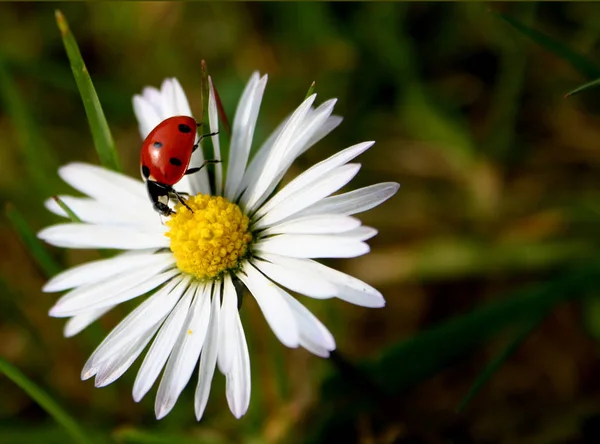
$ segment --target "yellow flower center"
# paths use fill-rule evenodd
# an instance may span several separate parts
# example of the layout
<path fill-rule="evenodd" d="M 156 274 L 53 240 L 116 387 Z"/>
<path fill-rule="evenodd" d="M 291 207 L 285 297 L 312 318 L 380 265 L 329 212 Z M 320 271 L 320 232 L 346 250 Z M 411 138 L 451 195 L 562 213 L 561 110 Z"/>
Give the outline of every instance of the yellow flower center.
<path fill-rule="evenodd" d="M 179 203 L 175 208 L 176 213 L 165 223 L 171 229 L 164 234 L 171 239 L 170 248 L 174 255 L 178 268 L 183 272 L 188 273 L 202 280 L 213 279 L 218 277 L 228 270 L 237 268 L 248 250 L 248 246 L 253 237 L 248 230 L 249 218 L 243 214 L 238 206 L 221 197 L 198 194 L 189 198 L 186 202 L 192 211 Z"/>

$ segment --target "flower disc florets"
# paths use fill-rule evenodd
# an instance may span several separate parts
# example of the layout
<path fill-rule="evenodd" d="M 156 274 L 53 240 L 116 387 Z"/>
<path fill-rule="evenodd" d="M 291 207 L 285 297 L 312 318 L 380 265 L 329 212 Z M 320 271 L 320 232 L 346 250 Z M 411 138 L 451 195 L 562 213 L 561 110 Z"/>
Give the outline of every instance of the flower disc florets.
<path fill-rule="evenodd" d="M 171 239 L 170 248 L 174 255 L 178 267 L 181 271 L 192 275 L 201 280 L 213 280 L 228 271 L 237 269 L 247 252 L 252 236 L 248 230 L 249 219 L 238 206 L 221 197 L 200 194 L 190 197 L 186 202 L 192 211 L 179 203 L 175 209 L 176 213 L 165 224 L 171 229 L 164 234 Z"/>

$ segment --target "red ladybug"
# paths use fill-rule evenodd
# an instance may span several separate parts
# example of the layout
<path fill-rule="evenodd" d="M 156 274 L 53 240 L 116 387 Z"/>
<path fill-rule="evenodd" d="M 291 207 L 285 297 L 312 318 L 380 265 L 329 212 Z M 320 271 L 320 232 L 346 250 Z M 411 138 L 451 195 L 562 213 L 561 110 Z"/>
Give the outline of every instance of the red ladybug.
<path fill-rule="evenodd" d="M 174 116 L 166 119 L 159 123 L 148 135 L 142 144 L 141 153 L 141 174 L 147 185 L 148 194 L 153 204 L 153 208 L 162 215 L 167 216 L 175 213 L 168 205 L 169 197 L 175 197 L 184 205 L 191 210 L 184 200 L 181 194 L 172 187 L 186 175 L 192 174 L 198 171 L 207 163 L 219 162 L 213 160 L 205 161 L 200 167 L 188 168 L 192 154 L 198 147 L 199 142 L 195 144 L 196 128 L 200 125 L 190 116 Z M 201 137 L 199 141 L 204 137 L 215 135 L 209 134 Z"/>

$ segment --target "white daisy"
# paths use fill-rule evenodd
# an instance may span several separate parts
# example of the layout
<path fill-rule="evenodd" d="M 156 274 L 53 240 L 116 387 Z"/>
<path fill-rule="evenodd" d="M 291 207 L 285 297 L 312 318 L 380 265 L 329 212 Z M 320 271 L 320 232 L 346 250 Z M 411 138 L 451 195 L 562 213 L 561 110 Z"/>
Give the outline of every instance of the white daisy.
<path fill-rule="evenodd" d="M 226 378 L 226 397 L 232 413 L 239 419 L 248 409 L 250 397 L 250 365 L 247 344 L 238 311 L 238 298 L 233 278 L 239 279 L 254 297 L 273 332 L 282 343 L 290 348 L 301 346 L 318 356 L 328 357 L 336 343 L 327 328 L 286 289 L 317 299 L 337 298 L 366 307 L 382 307 L 385 301 L 379 292 L 362 281 L 318 263 L 313 258 L 347 258 L 363 255 L 370 250 L 365 241 L 377 233 L 350 215 L 378 206 L 398 190 L 397 183 L 382 183 L 331 197 L 357 174 L 361 165 L 349 162 L 372 146 L 373 141 L 354 145 L 317 164 L 273 193 L 293 161 L 340 124 L 342 118 L 331 115 L 336 100 L 330 100 L 313 109 L 316 95 L 311 95 L 277 128 L 249 162 L 252 139 L 267 78 L 254 73 L 241 96 L 233 122 L 227 175 L 218 163 L 212 184 L 206 169 L 182 179 L 174 188 L 191 194 L 187 202 L 194 213 L 178 204 L 174 215 L 163 224 L 150 203 L 143 182 L 100 167 L 81 163 L 68 164 L 58 171 L 63 180 L 88 197 L 59 196 L 83 222 L 53 225 L 41 231 L 38 237 L 55 246 L 71 248 L 105 248 L 126 250 L 117 256 L 77 266 L 55 276 L 43 288 L 47 293 L 68 290 L 50 310 L 50 316 L 70 318 L 65 327 L 65 336 L 75 335 L 121 302 L 145 295 L 145 300 L 112 330 L 87 361 L 82 371 L 83 380 L 95 376 L 95 386 L 106 386 L 121 376 L 151 342 L 133 386 L 133 400 L 140 401 L 162 373 L 154 408 L 158 420 L 170 412 L 199 362 L 198 381 L 195 394 L 195 411 L 198 421 L 204 413 L 216 364 Z M 148 87 L 132 99 L 142 139 L 161 121 L 174 115 L 192 115 L 184 92 L 176 79 L 166 79 L 160 90 Z M 211 82 L 208 113 L 211 133 L 219 131 L 214 89 Z M 48 200 L 45 206 L 58 215 L 67 216 L 54 200 Z M 195 151 L 190 167 L 202 164 L 202 149 Z M 211 136 L 216 158 L 220 158 L 219 136 Z"/>

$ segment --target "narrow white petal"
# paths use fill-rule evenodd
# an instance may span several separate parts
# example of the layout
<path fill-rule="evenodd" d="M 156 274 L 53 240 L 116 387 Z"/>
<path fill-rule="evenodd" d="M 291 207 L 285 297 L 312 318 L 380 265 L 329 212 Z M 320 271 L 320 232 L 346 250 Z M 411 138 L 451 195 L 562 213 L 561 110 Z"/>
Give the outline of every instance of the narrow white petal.
<path fill-rule="evenodd" d="M 192 116 L 192 112 L 187 98 L 177 78 L 171 78 L 171 87 L 170 92 L 172 95 L 172 99 L 174 103 L 175 115 Z"/>
<path fill-rule="evenodd" d="M 158 89 L 154 87 L 149 86 L 142 89 L 142 96 L 153 108 L 159 117 L 160 120 L 164 120 L 163 111 L 164 106 L 163 105 L 163 100 L 162 93 Z"/>
<path fill-rule="evenodd" d="M 303 121 L 317 95 L 313 94 L 304 101 L 296 110 L 287 122 L 275 141 L 261 172 L 251 189 L 249 188 L 244 204 L 245 208 L 252 209 L 257 202 L 271 185 L 276 178 L 280 169 L 280 165 L 284 162 L 286 152 L 289 145 L 292 141 L 294 135 Z"/>
<path fill-rule="evenodd" d="M 88 196 L 128 211 L 135 207 L 139 209 L 144 212 L 148 205 L 148 198 L 144 183 L 140 180 L 136 180 L 122 174 L 97 166 L 89 164 L 75 162 L 66 165 L 59 168 L 59 174 L 62 179 L 74 188 Z"/>
<path fill-rule="evenodd" d="M 117 325 L 94 351 L 84 366 L 81 375 L 82 379 L 87 379 L 97 373 L 100 364 L 117 353 L 131 342 L 131 338 L 139 337 L 161 322 L 171 311 L 190 281 L 188 277 L 182 277 L 173 279 L 141 304 Z"/>
<path fill-rule="evenodd" d="M 262 98 L 266 86 L 267 78 L 266 74 L 258 81 L 258 74 L 256 71 L 252 76 L 241 97 L 236 111 L 232 129 L 229 161 L 225 189 L 225 196 L 230 200 L 235 200 L 239 194 L 239 187 L 242 180 L 249 156 L 251 145 Z"/>
<path fill-rule="evenodd" d="M 171 78 L 166 78 L 161 85 L 160 93 L 161 97 L 160 107 L 162 120 L 166 119 L 166 118 L 178 115 L 177 105 L 175 101 L 174 90 L 174 86 Z"/>
<path fill-rule="evenodd" d="M 369 186 L 334 196 L 328 197 L 297 214 L 302 216 L 324 214 L 337 214 L 350 215 L 364 212 L 377 206 L 388 199 L 396 193 L 401 186 L 393 182 L 387 182 Z"/>
<path fill-rule="evenodd" d="M 146 274 L 148 273 L 145 269 L 143 277 L 141 273 L 137 273 L 140 277 L 139 281 L 134 274 L 122 276 L 118 279 L 93 285 L 88 288 L 81 287 L 63 296 L 50 311 L 49 315 L 53 317 L 66 317 L 79 315 L 91 309 L 101 309 L 108 306 L 114 306 L 137 297 L 145 294 L 157 288 L 162 284 L 180 273 L 178 269 L 172 269 L 159 274 Z"/>
<path fill-rule="evenodd" d="M 260 253 L 264 252 L 299 258 L 348 258 L 360 256 L 369 252 L 370 248 L 367 244 L 363 242 L 345 238 L 337 235 L 313 235 L 291 234 L 284 234 L 261 240 L 255 244 L 254 249 Z"/>
<path fill-rule="evenodd" d="M 93 261 L 65 270 L 52 278 L 46 283 L 42 289 L 45 292 L 54 292 L 61 291 L 83 285 L 99 282 L 125 272 L 130 272 L 137 269 L 143 268 L 155 261 L 154 256 L 159 256 L 164 253 L 154 254 L 155 250 L 133 250 L 124 254 L 111 258 Z"/>
<path fill-rule="evenodd" d="M 342 233 L 351 232 L 355 229 L 359 228 L 361 224 L 360 220 L 352 217 L 341 215 L 319 215 L 286 219 L 285 221 L 274 224 L 262 232 L 261 236 L 280 234 L 321 234 Z"/>
<path fill-rule="evenodd" d="M 170 356 L 160 383 L 155 402 L 155 413 L 157 419 L 161 419 L 171 411 L 184 388 L 187 384 L 198 362 L 205 340 L 210 321 L 211 307 L 210 299 L 212 284 L 206 284 L 198 287 L 193 301 L 174 348 Z"/>
<path fill-rule="evenodd" d="M 235 353 L 235 347 L 236 341 L 234 332 L 235 328 L 235 317 L 238 311 L 237 304 L 237 294 L 231 277 L 228 273 L 224 278 L 223 289 L 223 300 L 220 312 L 219 335 L 218 334 L 219 341 L 218 364 L 220 371 L 224 374 L 230 373 L 232 365 Z"/>
<path fill-rule="evenodd" d="M 360 168 L 360 164 L 347 164 L 337 168 L 318 179 L 305 184 L 303 188 L 294 193 L 285 200 L 279 203 L 255 223 L 254 228 L 257 229 L 267 227 L 288 217 L 308 207 L 323 198 L 335 192 L 352 180 L 358 172 Z M 261 217 L 256 214 L 256 218 Z"/>
<path fill-rule="evenodd" d="M 136 94 L 133 98 L 133 104 L 134 112 L 138 121 L 140 134 L 142 139 L 145 139 L 150 132 L 160 123 L 161 119 L 152 103 L 144 97 Z"/>
<path fill-rule="evenodd" d="M 253 264 L 270 279 L 291 290 L 314 298 L 323 299 L 333 298 L 336 294 L 336 286 L 323 279 L 308 279 L 306 274 L 294 267 L 299 259 L 288 258 L 264 253 L 260 255 L 271 262 L 260 260 L 253 261 Z"/>
<path fill-rule="evenodd" d="M 237 344 L 236 349 L 237 351 L 232 369 L 230 373 L 226 375 L 226 396 L 230 409 L 234 416 L 238 419 L 246 413 L 249 405 L 251 393 L 251 384 L 249 354 L 246 340 L 240 318 L 238 313 L 236 316 L 236 340 Z"/>
<path fill-rule="evenodd" d="M 138 357 L 145 348 L 158 329 L 158 325 L 151 328 L 149 331 L 135 339 L 117 354 L 114 355 L 109 359 L 101 364 L 96 375 L 95 382 L 95 387 L 103 387 L 109 385 L 121 376 L 131 365 Z"/>
<path fill-rule="evenodd" d="M 267 322 L 278 339 L 285 345 L 291 348 L 299 347 L 299 336 L 298 327 L 292 312 L 288 304 L 282 297 L 275 284 L 264 276 L 250 263 L 246 263 L 238 276 L 253 295 L 257 302 Z"/>
<path fill-rule="evenodd" d="M 171 312 L 161 327 L 147 354 L 144 359 L 136 378 L 133 389 L 133 397 L 136 402 L 139 402 L 152 386 L 163 368 L 177 340 L 182 329 L 187 316 L 191 301 L 195 292 L 201 291 L 195 284 L 186 289 L 184 294 L 179 301 L 177 305 Z"/>
<path fill-rule="evenodd" d="M 298 259 L 274 255 L 260 255 L 271 262 L 293 270 L 299 275 L 303 275 L 306 281 L 314 281 L 314 285 L 322 285 L 327 283 L 336 287 L 335 296 L 350 303 L 367 307 L 384 307 L 385 301 L 379 291 L 358 279 L 312 260 L 306 259 Z M 299 289 L 298 292 L 310 296 L 310 294 Z"/>
<path fill-rule="evenodd" d="M 210 131 L 210 133 L 219 133 L 219 120 L 214 86 L 211 77 L 208 75 L 209 89 L 208 112 Z M 222 163 L 217 163 L 215 166 L 215 181 L 216 185 L 215 190 L 215 195 L 222 195 L 223 185 L 223 172 Z M 219 136 L 220 135 L 216 134 L 210 137 L 213 145 L 215 160 L 221 160 L 221 156 Z"/>
<path fill-rule="evenodd" d="M 342 116 L 331 115 L 326 120 L 311 137 L 299 151 L 298 156 L 302 154 L 326 136 L 332 131 L 340 125 L 343 120 Z"/>
<path fill-rule="evenodd" d="M 63 331 L 64 337 L 70 337 L 74 336 L 98 319 L 113 308 L 114 308 L 114 304 L 113 306 L 104 307 L 100 309 L 93 309 L 73 317 L 67 321 L 64 327 Z"/>
<path fill-rule="evenodd" d="M 195 393 L 195 411 L 197 420 L 200 421 L 204 413 L 209 396 L 213 377 L 215 369 L 219 347 L 219 340 L 220 306 L 219 308 L 221 289 L 220 284 L 216 284 L 213 289 L 214 293 L 212 297 L 210 323 L 202 352 L 200 358 L 198 381 Z"/>
<path fill-rule="evenodd" d="M 84 249 L 93 248 L 134 249 L 165 248 L 169 246 L 169 238 L 158 232 L 146 232 L 138 230 L 132 227 L 94 225 L 78 223 L 66 223 L 51 226 L 44 229 L 37 234 L 39 238 L 55 246 L 71 248 L 80 248 Z"/>
<path fill-rule="evenodd" d="M 297 300 L 286 292 L 280 289 L 280 292 L 291 308 L 297 321 L 301 339 L 301 343 L 305 342 L 311 345 L 316 345 L 318 349 L 324 349 L 328 351 L 334 350 L 336 346 L 333 336 L 323 323 L 303 305 Z"/>
<path fill-rule="evenodd" d="M 364 152 L 372 146 L 375 142 L 364 142 L 345 149 L 337 153 L 325 160 L 316 164 L 294 179 L 261 207 L 256 213 L 256 217 L 260 217 L 270 212 L 274 208 L 311 184 L 317 182 L 323 178 L 329 176 L 332 172 Z"/>
<path fill-rule="evenodd" d="M 140 208 L 136 207 L 129 210 L 120 208 L 116 211 L 114 206 L 107 202 L 102 202 L 89 198 L 83 198 L 64 195 L 58 196 L 75 214 L 84 223 L 114 225 L 144 226 L 146 231 L 160 231 L 160 220 L 152 209 L 151 205 L 149 200 L 145 211 L 140 212 Z M 46 208 L 55 214 L 64 217 L 69 217 L 66 213 L 58 204 L 54 199 L 47 199 L 45 203 Z"/>
<path fill-rule="evenodd" d="M 364 241 L 369 239 L 377 235 L 378 231 L 374 228 L 366 226 L 361 226 L 351 230 L 335 234 L 336 236 L 347 239 L 355 240 L 360 241 Z"/>

